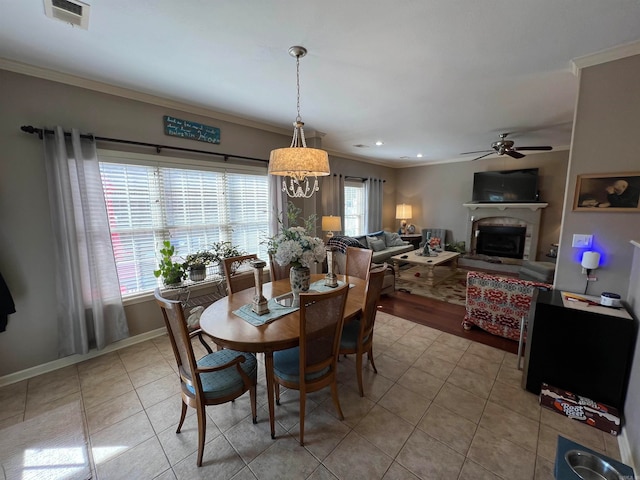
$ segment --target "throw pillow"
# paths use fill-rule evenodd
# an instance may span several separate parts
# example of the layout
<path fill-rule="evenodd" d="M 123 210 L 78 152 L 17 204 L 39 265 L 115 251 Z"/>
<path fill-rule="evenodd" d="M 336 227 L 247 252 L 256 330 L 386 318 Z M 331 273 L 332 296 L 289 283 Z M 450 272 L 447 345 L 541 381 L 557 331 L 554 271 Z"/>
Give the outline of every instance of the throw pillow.
<path fill-rule="evenodd" d="M 368 237 L 367 240 L 370 247 L 374 252 L 383 251 L 386 247 L 384 240 L 381 238 L 378 239 L 374 238 L 370 240 L 368 239 L 371 237 Z"/>
<path fill-rule="evenodd" d="M 400 237 L 397 232 L 384 232 L 385 243 L 387 247 L 398 246 L 404 246 L 407 244 Z"/>

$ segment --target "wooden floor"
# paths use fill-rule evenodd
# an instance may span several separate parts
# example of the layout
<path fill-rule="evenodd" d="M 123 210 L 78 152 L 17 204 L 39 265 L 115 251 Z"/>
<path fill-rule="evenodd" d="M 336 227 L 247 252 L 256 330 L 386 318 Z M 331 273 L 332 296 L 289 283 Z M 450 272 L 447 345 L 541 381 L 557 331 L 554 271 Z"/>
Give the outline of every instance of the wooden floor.
<path fill-rule="evenodd" d="M 431 327 L 454 335 L 501 349 L 513 353 L 517 353 L 518 343 L 514 341 L 488 333 L 474 326 L 470 331 L 465 331 L 461 325 L 465 312 L 465 307 L 417 295 L 397 291 L 392 294 L 381 296 L 379 304 L 379 310 L 405 319 Z"/>

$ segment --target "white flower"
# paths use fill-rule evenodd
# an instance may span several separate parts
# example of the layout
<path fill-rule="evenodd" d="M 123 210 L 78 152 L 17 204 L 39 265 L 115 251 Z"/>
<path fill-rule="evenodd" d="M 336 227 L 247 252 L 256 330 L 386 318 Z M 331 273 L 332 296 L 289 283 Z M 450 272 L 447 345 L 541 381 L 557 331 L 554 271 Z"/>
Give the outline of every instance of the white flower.
<path fill-rule="evenodd" d="M 304 227 L 291 227 L 284 230 L 279 234 L 269 240 L 269 251 L 274 255 L 276 262 L 282 266 L 291 264 L 295 267 L 309 267 L 314 263 L 322 262 L 326 257 L 326 252 L 324 243 L 320 238 L 310 236 Z"/>

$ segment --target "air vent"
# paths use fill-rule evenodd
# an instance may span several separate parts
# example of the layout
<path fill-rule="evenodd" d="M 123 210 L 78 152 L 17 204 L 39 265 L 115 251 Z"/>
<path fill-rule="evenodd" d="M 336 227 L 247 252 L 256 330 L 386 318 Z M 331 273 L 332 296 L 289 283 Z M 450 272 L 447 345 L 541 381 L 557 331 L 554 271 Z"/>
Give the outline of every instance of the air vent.
<path fill-rule="evenodd" d="M 361 144 L 356 144 L 352 146 L 355 146 L 353 147 L 362 148 L 369 148 L 369 145 Z"/>
<path fill-rule="evenodd" d="M 88 29 L 90 5 L 76 0 L 44 0 L 45 10 L 46 17 L 57 19 L 84 29 Z"/>

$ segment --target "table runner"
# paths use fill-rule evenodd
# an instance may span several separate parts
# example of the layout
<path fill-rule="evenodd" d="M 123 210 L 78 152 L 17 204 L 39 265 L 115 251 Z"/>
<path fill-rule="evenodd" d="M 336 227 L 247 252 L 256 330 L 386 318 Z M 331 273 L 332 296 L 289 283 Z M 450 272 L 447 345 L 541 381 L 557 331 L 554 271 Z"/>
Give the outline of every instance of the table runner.
<path fill-rule="evenodd" d="M 263 315 L 259 315 L 252 311 L 252 304 L 248 304 L 244 305 L 237 310 L 232 312 L 254 326 L 260 326 L 275 320 L 281 317 L 289 314 L 299 309 L 299 307 L 290 307 L 284 306 L 278 303 L 274 297 L 268 300 L 267 305 L 269 312 Z M 324 280 L 320 280 L 312 283 L 310 286 L 309 292 L 325 292 L 338 287 L 329 287 L 324 284 Z M 344 282 L 338 280 L 338 286 L 344 285 Z M 354 285 L 350 284 L 350 288 Z"/>

